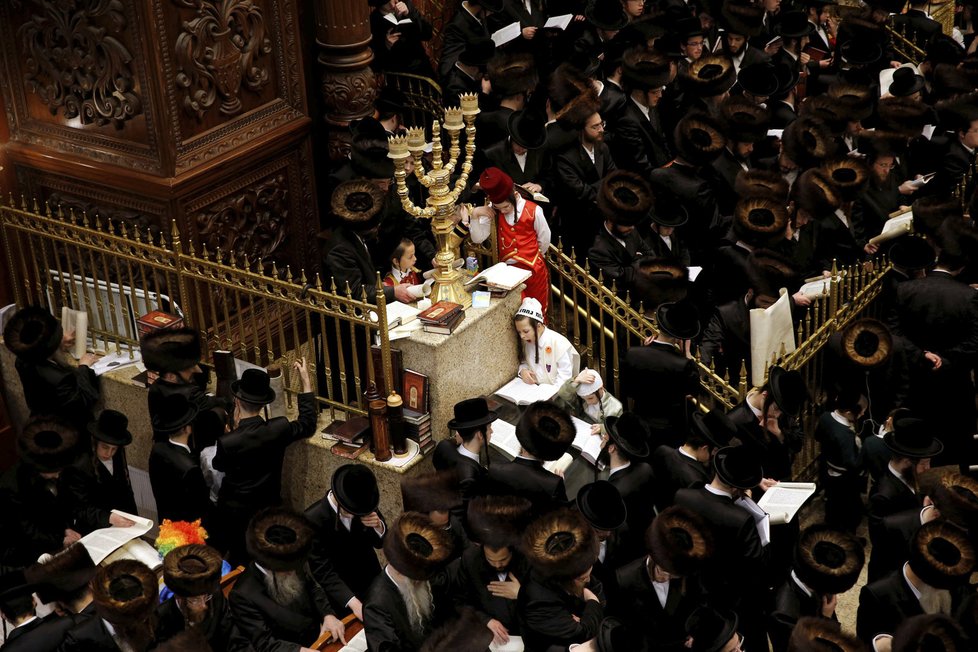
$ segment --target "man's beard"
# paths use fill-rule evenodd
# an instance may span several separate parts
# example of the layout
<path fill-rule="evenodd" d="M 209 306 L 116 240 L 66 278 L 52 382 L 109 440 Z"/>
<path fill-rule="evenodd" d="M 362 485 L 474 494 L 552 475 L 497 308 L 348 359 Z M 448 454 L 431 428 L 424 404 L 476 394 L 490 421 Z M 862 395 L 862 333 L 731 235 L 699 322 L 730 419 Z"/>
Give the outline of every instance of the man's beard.
<path fill-rule="evenodd" d="M 181 601 L 178 605 L 185 619 L 186 624 L 188 628 L 197 626 L 204 622 L 208 615 L 209 611 L 209 605 L 205 603 L 202 607 L 192 606 L 185 601 Z"/>
<path fill-rule="evenodd" d="M 305 591 L 304 579 L 297 573 L 293 572 L 268 572 L 264 578 L 265 586 L 271 598 L 281 606 L 291 606 L 300 603 Z"/>
<path fill-rule="evenodd" d="M 123 641 L 129 645 L 138 652 L 148 649 L 149 646 L 153 639 L 154 631 L 153 619 L 149 618 L 144 621 L 133 623 L 125 626 L 121 625 L 113 624 L 116 635 Z"/>
<path fill-rule="evenodd" d="M 433 608 L 433 600 L 430 585 L 427 581 L 419 581 L 405 578 L 396 583 L 398 591 L 405 603 L 406 609 L 412 629 L 420 635 L 424 632 L 432 614 Z"/>

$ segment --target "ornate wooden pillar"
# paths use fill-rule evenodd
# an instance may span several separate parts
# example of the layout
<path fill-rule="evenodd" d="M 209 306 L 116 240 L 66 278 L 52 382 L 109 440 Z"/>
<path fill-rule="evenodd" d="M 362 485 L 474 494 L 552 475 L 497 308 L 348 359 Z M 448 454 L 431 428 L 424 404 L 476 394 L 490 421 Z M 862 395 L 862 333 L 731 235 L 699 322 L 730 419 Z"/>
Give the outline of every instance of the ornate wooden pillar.
<path fill-rule="evenodd" d="M 321 93 L 327 109 L 325 120 L 330 127 L 328 139 L 329 156 L 332 160 L 345 157 L 350 151 L 349 122 L 374 114 L 373 104 L 378 92 L 378 81 L 370 66 L 373 54 L 369 46 L 371 37 L 369 17 L 371 8 L 366 0 L 315 0 L 316 40 L 320 50 L 317 60 L 321 67 Z"/>

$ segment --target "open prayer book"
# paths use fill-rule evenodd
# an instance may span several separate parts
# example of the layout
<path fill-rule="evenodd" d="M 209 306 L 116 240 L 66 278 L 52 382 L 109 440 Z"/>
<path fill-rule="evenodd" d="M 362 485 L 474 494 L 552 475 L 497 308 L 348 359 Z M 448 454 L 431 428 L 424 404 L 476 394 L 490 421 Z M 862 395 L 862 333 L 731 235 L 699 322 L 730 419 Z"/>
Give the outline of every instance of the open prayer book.
<path fill-rule="evenodd" d="M 520 36 L 522 31 L 519 22 L 514 22 L 492 33 L 490 37 L 494 42 L 497 48 L 501 47 L 506 44 L 514 40 Z"/>
<path fill-rule="evenodd" d="M 566 30 L 567 27 L 573 19 L 573 14 L 564 14 L 562 15 L 550 17 L 543 26 L 543 29 L 551 29 Z"/>
<path fill-rule="evenodd" d="M 550 400 L 557 392 L 560 388 L 560 385 L 546 384 L 537 385 L 525 383 L 523 380 L 517 377 L 493 393 L 518 405 L 528 405 L 535 402 Z"/>
<path fill-rule="evenodd" d="M 576 431 L 575 438 L 570 447 L 581 450 L 581 456 L 593 465 L 596 465 L 596 461 L 601 449 L 601 435 L 591 435 L 591 424 L 572 416 Z M 492 423 L 492 432 L 490 444 L 511 458 L 515 458 L 519 453 L 521 447 L 516 435 L 516 427 L 501 419 L 498 419 Z M 547 470 L 552 470 L 556 466 L 555 462 L 551 462 L 544 465 Z"/>
<path fill-rule="evenodd" d="M 880 234 L 868 240 L 872 244 L 878 244 L 913 232 L 913 215 L 912 211 L 907 211 L 890 217 L 884 224 Z"/>
<path fill-rule="evenodd" d="M 767 490 L 757 503 L 760 508 L 770 515 L 772 524 L 783 524 L 791 522 L 801 508 L 816 491 L 816 483 L 792 482 L 780 482 L 779 484 Z"/>
<path fill-rule="evenodd" d="M 498 419 L 492 423 L 492 432 L 489 444 L 514 459 L 519 453 L 521 447 L 516 435 L 515 426 L 501 419 Z"/>
<path fill-rule="evenodd" d="M 593 465 L 597 465 L 597 459 L 601 451 L 601 447 L 602 437 L 591 433 L 592 424 L 572 416 L 572 420 L 575 426 L 576 434 L 571 446 L 581 451 L 581 456 L 586 460 Z"/>
<path fill-rule="evenodd" d="M 811 299 L 817 298 L 830 291 L 831 280 L 830 278 L 818 277 L 818 278 L 808 281 L 800 287 L 799 292 Z"/>
<path fill-rule="evenodd" d="M 127 527 L 109 527 L 96 530 L 86 535 L 80 539 L 80 543 L 86 548 L 93 561 L 96 565 L 100 563 L 129 542 L 142 536 L 151 530 L 154 524 L 152 520 L 118 510 L 112 510 L 112 513 L 120 515 L 134 522 L 134 525 Z M 154 548 L 157 564 L 160 560 Z"/>
<path fill-rule="evenodd" d="M 508 291 L 516 288 L 530 278 L 532 272 L 515 266 L 500 262 L 484 270 L 465 283 L 471 285 L 483 280 L 490 289 L 496 289 Z"/>
<path fill-rule="evenodd" d="M 354 637 L 348 640 L 347 644 L 337 652 L 367 652 L 368 648 L 366 637 L 365 629 L 361 629 Z"/>
<path fill-rule="evenodd" d="M 414 23 L 410 18 L 399 19 L 392 13 L 384 14 L 383 18 L 389 22 L 394 26 L 400 26 Z"/>

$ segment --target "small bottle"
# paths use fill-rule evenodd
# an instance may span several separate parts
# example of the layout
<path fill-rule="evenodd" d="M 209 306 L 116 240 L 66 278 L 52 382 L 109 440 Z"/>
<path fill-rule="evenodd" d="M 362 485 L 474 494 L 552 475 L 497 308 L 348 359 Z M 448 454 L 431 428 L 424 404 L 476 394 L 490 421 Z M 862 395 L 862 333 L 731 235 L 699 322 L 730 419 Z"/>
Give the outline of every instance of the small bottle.
<path fill-rule="evenodd" d="M 390 460 L 392 456 L 386 415 L 387 409 L 387 401 L 380 394 L 374 382 L 370 382 L 365 397 L 367 401 L 372 434 L 371 443 L 371 448 L 377 461 L 382 462 Z"/>
<path fill-rule="evenodd" d="M 403 455 L 407 453 L 407 448 L 403 417 L 403 402 L 401 397 L 395 392 L 391 392 L 387 399 L 387 416 L 391 446 L 395 455 Z"/>

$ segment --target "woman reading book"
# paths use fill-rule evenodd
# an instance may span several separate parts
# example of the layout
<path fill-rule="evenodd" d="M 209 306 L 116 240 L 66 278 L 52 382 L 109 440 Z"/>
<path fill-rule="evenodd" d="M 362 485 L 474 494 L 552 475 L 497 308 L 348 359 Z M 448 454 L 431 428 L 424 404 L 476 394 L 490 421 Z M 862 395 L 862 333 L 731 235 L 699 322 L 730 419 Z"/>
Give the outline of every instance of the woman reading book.
<path fill-rule="evenodd" d="M 525 297 L 513 320 L 517 336 L 518 355 L 520 362 L 517 376 L 527 384 L 541 384 L 562 385 L 579 374 L 580 356 L 566 337 L 546 327 L 540 303 L 534 297 Z"/>

